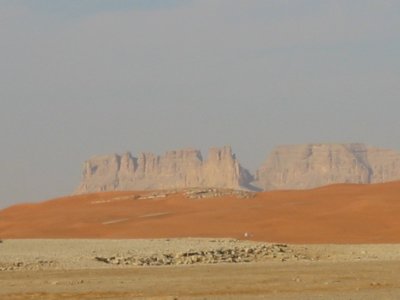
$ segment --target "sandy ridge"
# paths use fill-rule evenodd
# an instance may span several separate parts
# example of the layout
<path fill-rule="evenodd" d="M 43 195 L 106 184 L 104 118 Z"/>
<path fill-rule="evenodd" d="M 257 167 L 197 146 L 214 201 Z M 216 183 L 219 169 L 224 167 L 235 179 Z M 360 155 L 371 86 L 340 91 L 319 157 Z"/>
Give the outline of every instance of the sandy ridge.
<path fill-rule="evenodd" d="M 29 205 L 19 205 L 0 211 L 0 238 L 131 238 L 145 238 L 209 237 L 218 238 L 226 237 L 283 243 L 314 244 L 329 243 L 369 244 L 378 243 L 400 243 L 400 181 L 391 183 L 370 185 L 337 185 L 305 191 L 282 191 L 258 193 L 247 193 L 242 191 L 209 189 L 198 189 L 182 191 L 141 191 L 111 192 L 66 197 Z"/>

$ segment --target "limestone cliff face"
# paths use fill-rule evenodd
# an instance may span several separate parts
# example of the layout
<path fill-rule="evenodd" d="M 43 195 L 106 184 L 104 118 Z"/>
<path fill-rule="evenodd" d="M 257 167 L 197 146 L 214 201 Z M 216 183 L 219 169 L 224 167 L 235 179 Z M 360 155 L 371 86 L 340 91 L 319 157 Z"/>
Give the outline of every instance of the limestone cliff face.
<path fill-rule="evenodd" d="M 368 160 L 372 175 L 371 179 L 371 183 L 388 182 L 386 181 L 400 180 L 400 153 L 396 151 L 388 149 L 370 148 L 367 154 L 367 160 Z"/>
<path fill-rule="evenodd" d="M 208 158 L 204 161 L 199 150 L 187 149 L 173 151 L 169 151 L 162 156 L 158 156 L 151 153 L 140 153 L 137 158 L 128 153 L 121 155 L 116 154 L 104 156 L 96 156 L 84 163 L 82 181 L 76 192 L 78 194 L 101 191 L 124 190 L 167 189 L 176 188 L 199 187 L 240 188 L 245 186 L 254 179 L 248 171 L 242 168 L 232 152 L 231 147 L 227 146 L 222 148 L 213 148 L 209 150 Z"/>
<path fill-rule="evenodd" d="M 307 145 L 299 145 L 279 146 L 270 154 L 267 160 L 257 172 L 256 179 L 258 184 L 263 190 L 286 189 L 304 189 L 337 183 L 375 183 L 396 180 L 400 180 L 400 153 L 390 150 L 368 147 L 362 144 L 309 144 Z"/>
<path fill-rule="evenodd" d="M 255 183 L 253 176 L 240 165 L 232 151 L 231 147 L 213 148 L 208 151 L 207 159 L 203 159 L 199 150 L 189 149 L 170 151 L 161 156 L 150 153 L 140 153 L 136 158 L 130 154 L 97 156 L 85 162 L 83 170 L 82 181 L 76 192 L 78 194 L 101 191 L 163 189 L 198 187 L 210 187 L 239 189 L 244 188 L 254 188 L 254 184 L 263 190 L 290 189 L 304 189 L 338 183 L 378 183 L 396 180 L 400 180 L 400 153 L 392 150 L 369 147 L 356 143 L 352 144 L 315 144 L 280 146 L 274 149 L 265 162 L 257 171 Z"/>

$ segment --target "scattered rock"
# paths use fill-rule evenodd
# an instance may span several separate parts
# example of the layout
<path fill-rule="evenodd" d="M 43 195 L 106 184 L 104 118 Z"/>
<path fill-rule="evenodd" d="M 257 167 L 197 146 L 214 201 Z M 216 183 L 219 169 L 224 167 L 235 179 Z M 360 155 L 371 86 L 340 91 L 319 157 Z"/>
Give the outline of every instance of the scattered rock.
<path fill-rule="evenodd" d="M 370 286 L 374 287 L 378 287 L 382 285 L 381 283 L 377 282 L 372 282 L 371 281 Z"/>
<path fill-rule="evenodd" d="M 31 270 L 39 270 L 44 269 L 50 267 L 54 267 L 58 265 L 58 263 L 54 261 L 50 260 L 51 261 L 45 260 L 38 260 L 34 262 L 31 262 L 27 263 L 17 260 L 16 262 L 10 263 L 1 263 L 0 261 L 0 271 L 10 271 Z"/>
<path fill-rule="evenodd" d="M 152 266 L 181 265 L 204 264 L 229 263 L 246 263 L 272 259 L 277 259 L 282 261 L 286 261 L 290 259 L 298 260 L 303 259 L 310 259 L 305 256 L 297 254 L 285 244 L 261 244 L 254 246 L 246 246 L 222 247 L 214 249 L 196 250 L 190 249 L 184 252 L 176 253 L 155 253 L 144 256 L 134 255 L 124 256 L 118 255 L 108 256 L 97 256 L 93 258 L 98 261 L 103 262 L 108 264 L 121 265 Z"/>
<path fill-rule="evenodd" d="M 194 189 L 189 189 L 184 191 L 185 196 L 188 198 L 192 199 L 211 198 L 227 196 L 234 196 L 238 198 L 242 198 L 246 199 L 249 198 L 253 198 L 256 194 L 253 192 L 242 190 L 227 189 L 211 188 L 192 188 Z"/>

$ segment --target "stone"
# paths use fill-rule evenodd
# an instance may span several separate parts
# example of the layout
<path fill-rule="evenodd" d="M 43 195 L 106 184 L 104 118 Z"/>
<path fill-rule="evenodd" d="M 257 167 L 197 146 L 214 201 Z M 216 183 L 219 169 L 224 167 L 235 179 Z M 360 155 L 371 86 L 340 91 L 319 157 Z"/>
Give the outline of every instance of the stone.
<path fill-rule="evenodd" d="M 241 166 L 233 153 L 230 146 L 226 146 L 221 148 L 210 148 L 207 160 L 203 160 L 200 151 L 193 149 L 187 149 L 171 151 L 166 152 L 162 157 L 151 153 L 141 153 L 136 157 L 132 156 L 129 152 L 121 155 L 115 154 L 103 156 L 95 156 L 84 163 L 81 183 L 77 189 L 75 194 L 80 194 L 104 191 L 128 190 L 169 189 L 197 187 L 207 187 L 238 189 L 244 188 L 253 180 L 253 176 L 245 169 Z"/>
<path fill-rule="evenodd" d="M 100 256 L 95 256 L 94 259 L 100 262 L 110 264 L 125 265 L 148 266 L 186 265 L 199 264 L 233 263 L 249 263 L 249 262 L 276 258 L 282 261 L 290 260 L 309 259 L 305 256 L 301 257 L 287 254 L 293 251 L 283 244 L 272 244 L 270 245 L 260 245 L 252 246 L 232 247 L 203 250 L 197 250 L 189 249 L 185 252 L 173 253 L 150 253 L 146 256 L 130 255 L 113 255 L 108 257 Z"/>
<path fill-rule="evenodd" d="M 159 156 L 152 153 L 141 153 L 136 157 L 130 153 L 95 156 L 84 163 L 81 183 L 77 189 L 76 194 L 106 191 L 125 190 L 169 190 L 186 189 L 185 195 L 189 198 L 198 199 L 233 195 L 239 198 L 252 198 L 255 194 L 248 191 L 266 190 L 291 189 L 308 189 L 330 184 L 347 183 L 358 184 L 379 183 L 400 180 L 400 153 L 393 150 L 371 147 L 358 143 L 349 144 L 314 144 L 278 146 L 274 149 L 265 162 L 257 171 L 255 177 L 240 165 L 230 146 L 218 148 L 211 148 L 208 153 L 207 159 L 203 159 L 199 150 L 187 149 L 168 151 L 163 155 Z M 142 196 L 151 199 L 161 197 L 166 197 L 167 194 Z"/>
<path fill-rule="evenodd" d="M 308 189 L 330 184 L 345 183 L 363 184 L 384 182 L 396 180 L 400 180 L 400 153 L 392 150 L 376 148 L 354 143 L 355 144 L 318 144 L 296 145 L 280 146 L 274 149 L 265 162 L 258 170 L 256 176 L 257 185 L 264 190 L 291 189 Z"/>

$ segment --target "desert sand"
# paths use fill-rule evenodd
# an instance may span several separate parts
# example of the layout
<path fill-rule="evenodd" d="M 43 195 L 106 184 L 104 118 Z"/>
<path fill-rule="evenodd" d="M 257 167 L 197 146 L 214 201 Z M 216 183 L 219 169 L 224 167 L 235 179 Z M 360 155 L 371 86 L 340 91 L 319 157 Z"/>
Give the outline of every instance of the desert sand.
<path fill-rule="evenodd" d="M 35 204 L 16 205 L 0 212 L 0 238 L 161 238 L 184 237 L 218 237 L 243 238 L 271 242 L 300 243 L 400 243 L 400 181 L 391 183 L 368 185 L 337 185 L 302 191 L 277 191 L 243 195 L 231 193 L 197 191 L 119 192 L 110 192 L 66 197 Z"/>
<path fill-rule="evenodd" d="M 66 197 L 35 204 L 18 205 L 0 211 L 0 237 L 4 240 L 0 245 L 0 299 L 400 299 L 400 244 L 400 221 L 399 217 L 400 182 L 372 185 L 337 185 L 304 191 L 279 191 L 263 193 L 253 193 L 211 189 L 207 190 L 110 192 Z"/>

